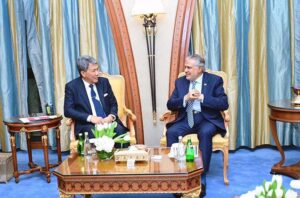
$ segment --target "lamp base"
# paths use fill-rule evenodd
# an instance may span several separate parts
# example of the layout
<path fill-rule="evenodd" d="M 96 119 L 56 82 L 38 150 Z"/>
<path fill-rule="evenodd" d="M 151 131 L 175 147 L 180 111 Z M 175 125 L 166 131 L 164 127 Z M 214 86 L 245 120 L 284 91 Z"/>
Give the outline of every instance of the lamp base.
<path fill-rule="evenodd" d="M 155 111 L 153 111 L 153 124 L 156 125 L 157 121 L 157 115 Z"/>
<path fill-rule="evenodd" d="M 300 95 L 296 95 L 292 101 L 291 100 L 292 105 L 296 106 L 300 106 Z"/>

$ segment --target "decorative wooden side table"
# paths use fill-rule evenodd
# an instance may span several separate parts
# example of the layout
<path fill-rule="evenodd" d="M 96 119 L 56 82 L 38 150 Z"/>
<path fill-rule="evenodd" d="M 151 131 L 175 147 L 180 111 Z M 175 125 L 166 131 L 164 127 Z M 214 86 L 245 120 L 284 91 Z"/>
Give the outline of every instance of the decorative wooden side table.
<path fill-rule="evenodd" d="M 276 145 L 281 155 L 281 161 L 276 164 L 272 167 L 271 172 L 274 173 L 286 175 L 292 177 L 296 179 L 300 179 L 300 162 L 297 163 L 292 165 L 286 166 L 284 166 L 285 160 L 285 155 L 281 145 L 278 139 L 278 137 L 276 125 L 276 121 L 287 122 L 296 123 L 300 123 L 300 108 L 291 105 L 291 101 L 289 100 L 281 100 L 273 102 L 272 102 L 268 104 L 269 107 L 271 111 L 269 117 L 272 134 L 273 137 Z"/>
<path fill-rule="evenodd" d="M 62 161 L 61 152 L 60 135 L 60 131 L 59 127 L 61 123 L 62 117 L 60 114 L 59 116 L 53 119 L 41 120 L 36 121 L 32 121 L 28 123 L 23 123 L 17 118 L 11 118 L 2 122 L 8 127 L 8 130 L 11 136 L 10 139 L 12 152 L 15 182 L 18 183 L 19 181 L 19 176 L 23 174 L 29 174 L 33 172 L 39 171 L 45 174 L 47 179 L 47 182 L 50 183 L 50 168 L 58 166 Z M 29 161 L 28 165 L 30 169 L 22 171 L 18 171 L 17 156 L 16 152 L 15 133 L 25 132 L 26 134 L 27 145 Z M 42 144 L 44 156 L 45 167 L 42 167 L 32 162 L 32 153 L 31 140 L 30 140 L 32 132 L 40 132 L 42 137 Z M 48 129 L 55 128 L 56 130 L 57 153 L 58 155 L 58 163 L 54 164 L 49 164 L 48 149 Z"/>

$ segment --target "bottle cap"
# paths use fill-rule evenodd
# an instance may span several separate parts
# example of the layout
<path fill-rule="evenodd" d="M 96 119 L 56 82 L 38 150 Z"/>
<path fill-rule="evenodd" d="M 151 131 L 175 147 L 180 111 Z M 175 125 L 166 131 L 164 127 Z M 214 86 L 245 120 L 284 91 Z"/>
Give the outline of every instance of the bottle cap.
<path fill-rule="evenodd" d="M 79 136 L 82 136 L 82 133 L 79 133 Z"/>
<path fill-rule="evenodd" d="M 88 135 L 88 132 L 84 132 L 85 135 Z"/>

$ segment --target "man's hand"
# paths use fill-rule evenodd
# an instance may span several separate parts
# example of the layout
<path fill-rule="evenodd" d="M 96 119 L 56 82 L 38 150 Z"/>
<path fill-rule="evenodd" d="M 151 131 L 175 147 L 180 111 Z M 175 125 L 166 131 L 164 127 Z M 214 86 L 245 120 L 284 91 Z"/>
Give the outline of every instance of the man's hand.
<path fill-rule="evenodd" d="M 114 119 L 112 115 L 108 115 L 107 117 L 103 119 L 104 123 L 110 123 L 114 121 Z"/>
<path fill-rule="evenodd" d="M 114 121 L 114 119 L 112 115 L 108 115 L 108 116 L 104 118 L 100 117 L 94 116 L 91 117 L 91 122 L 94 124 L 99 124 L 110 123 Z"/>
<path fill-rule="evenodd" d="M 194 89 L 190 91 L 189 91 L 187 95 L 186 93 L 185 99 L 186 101 L 197 100 L 203 100 L 204 97 L 203 94 L 201 94 L 198 90 Z"/>
<path fill-rule="evenodd" d="M 91 119 L 91 123 L 96 124 L 104 124 L 105 123 L 103 118 L 102 117 L 92 116 Z"/>

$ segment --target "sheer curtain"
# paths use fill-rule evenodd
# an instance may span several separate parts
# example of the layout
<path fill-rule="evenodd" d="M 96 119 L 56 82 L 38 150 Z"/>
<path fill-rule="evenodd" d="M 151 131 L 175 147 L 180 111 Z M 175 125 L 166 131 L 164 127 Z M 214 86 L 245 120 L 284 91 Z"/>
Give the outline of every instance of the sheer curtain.
<path fill-rule="evenodd" d="M 109 73 L 119 74 L 119 67 L 109 22 L 106 13 L 103 0 L 87 1 L 72 1 L 28 0 L 14 1 L 4 0 L 0 2 L 0 46 L 1 94 L 1 105 L 2 109 L 1 114 L 3 119 L 23 114 L 28 114 L 28 105 L 27 97 L 30 90 L 27 85 L 27 61 L 26 54 L 28 54 L 39 92 L 42 108 L 47 103 L 54 104 L 57 114 L 63 114 L 64 89 L 65 83 L 77 77 L 76 59 L 79 55 L 88 54 L 94 56 L 105 71 Z M 9 136 L 7 130 L 2 124 L 0 129 L 1 145 L 2 150 L 6 151 L 10 150 Z M 68 150 L 69 140 L 69 136 L 63 119 L 61 131 L 62 150 Z M 53 133 L 49 133 L 49 143 L 54 149 L 56 144 Z M 22 149 L 26 149 L 26 142 L 25 138 L 21 136 L 18 146 Z"/>

